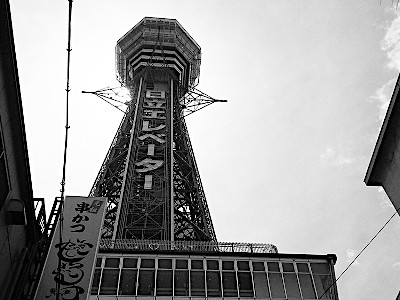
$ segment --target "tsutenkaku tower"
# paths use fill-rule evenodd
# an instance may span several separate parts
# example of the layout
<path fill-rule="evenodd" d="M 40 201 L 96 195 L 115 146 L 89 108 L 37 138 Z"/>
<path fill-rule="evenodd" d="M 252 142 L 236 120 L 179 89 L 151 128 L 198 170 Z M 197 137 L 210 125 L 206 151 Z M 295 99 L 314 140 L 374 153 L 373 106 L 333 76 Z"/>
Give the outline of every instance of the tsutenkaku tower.
<path fill-rule="evenodd" d="M 199 46 L 176 20 L 155 18 L 144 18 L 117 42 L 116 51 L 116 59 L 117 79 L 129 90 L 131 99 L 127 109 L 92 188 L 89 196 L 108 197 L 108 204 L 102 232 L 102 239 L 115 239 L 216 241 L 216 237 L 185 122 L 184 116 L 191 104 L 189 95 L 196 85 L 200 74 L 201 51 Z"/>

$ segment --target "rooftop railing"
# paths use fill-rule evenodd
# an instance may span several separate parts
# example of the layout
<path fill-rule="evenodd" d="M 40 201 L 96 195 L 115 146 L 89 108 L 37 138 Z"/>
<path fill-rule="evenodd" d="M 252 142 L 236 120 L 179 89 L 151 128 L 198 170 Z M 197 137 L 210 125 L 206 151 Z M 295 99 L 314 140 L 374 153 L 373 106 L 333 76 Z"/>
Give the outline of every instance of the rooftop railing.
<path fill-rule="evenodd" d="M 277 247 L 271 244 L 251 243 L 218 242 L 196 241 L 171 241 L 149 240 L 136 240 L 118 239 L 114 240 L 108 239 L 102 239 L 100 242 L 100 250 L 119 250 L 140 251 L 170 251 L 189 252 L 226 253 L 278 253 Z"/>

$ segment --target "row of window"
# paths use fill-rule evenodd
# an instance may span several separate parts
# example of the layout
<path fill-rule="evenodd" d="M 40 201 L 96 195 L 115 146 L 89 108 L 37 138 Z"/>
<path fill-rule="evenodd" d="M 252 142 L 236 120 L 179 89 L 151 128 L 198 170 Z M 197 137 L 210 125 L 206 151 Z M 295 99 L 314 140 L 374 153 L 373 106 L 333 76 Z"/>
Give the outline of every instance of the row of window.
<path fill-rule="evenodd" d="M 161 258 L 156 259 L 150 258 L 126 257 L 121 258 L 117 257 L 96 258 L 96 268 L 120 268 L 169 269 L 196 269 L 219 270 L 230 270 L 251 271 L 287 272 L 307 273 L 324 274 L 330 274 L 330 269 L 328 263 L 289 262 L 267 261 L 269 262 L 241 260 L 197 259 L 183 259 Z"/>
<path fill-rule="evenodd" d="M 208 259 L 166 259 L 132 258 L 128 257 L 122 258 L 111 258 L 98 259 L 93 279 L 92 294 L 107 295 L 167 296 L 218 297 L 234 297 L 267 299 L 274 298 L 317 299 L 332 299 L 330 293 L 324 293 L 330 286 L 332 279 L 328 263 L 293 262 L 228 260 Z"/>

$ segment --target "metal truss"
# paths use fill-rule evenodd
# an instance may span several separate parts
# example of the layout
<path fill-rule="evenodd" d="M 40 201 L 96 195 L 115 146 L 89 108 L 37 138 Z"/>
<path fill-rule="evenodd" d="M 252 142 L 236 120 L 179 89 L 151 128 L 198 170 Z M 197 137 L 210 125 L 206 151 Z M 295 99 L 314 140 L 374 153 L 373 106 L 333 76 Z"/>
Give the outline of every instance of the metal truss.
<path fill-rule="evenodd" d="M 216 237 L 204 192 L 189 136 L 184 118 L 179 117 L 182 115 L 181 105 L 175 101 L 174 132 L 174 181 L 174 195 L 175 217 L 174 221 L 175 225 L 175 240 L 193 240 L 216 241 Z"/>
<path fill-rule="evenodd" d="M 192 67 L 189 83 L 181 83 L 166 60 L 166 56 L 160 38 L 160 27 L 158 27 L 157 36 L 152 52 L 144 68 L 128 77 L 124 75 L 121 82 L 130 92 L 129 100 L 125 95 L 121 98 L 121 91 L 114 88 L 101 89 L 94 92 L 83 92 L 95 95 L 123 112 L 124 116 L 90 193 L 90 196 L 100 196 L 109 197 L 102 232 L 102 239 L 201 241 L 217 242 L 216 237 L 184 118 L 185 117 L 216 102 L 226 102 L 226 100 L 218 100 L 196 89 L 200 63 L 200 53 L 185 53 L 186 59 L 192 57 L 190 63 Z M 166 131 L 166 145 L 156 145 L 156 152 L 159 159 L 165 162 L 163 166 L 152 173 L 152 190 L 144 188 L 145 180 L 144 174 L 136 172 L 136 163 L 147 158 L 147 145 L 139 140 L 141 121 L 144 115 L 142 102 L 144 97 L 143 86 L 147 90 L 154 90 L 154 85 L 164 81 L 169 84 L 173 80 L 173 99 L 166 111 L 166 116 L 173 109 L 173 120 L 167 118 L 166 125 L 169 129 L 173 123 L 173 133 Z M 181 43 L 180 48 L 190 52 L 183 37 L 183 31 L 177 34 L 177 42 Z M 124 74 L 126 66 L 117 64 L 118 68 L 122 67 Z M 128 107 L 125 111 L 120 108 L 121 104 Z M 172 198 L 173 196 L 173 220 L 171 212 Z M 142 82 L 142 89 L 139 88 L 138 82 Z M 116 222 L 118 226 L 115 232 Z M 137 104 L 135 99 L 139 99 Z"/>
<path fill-rule="evenodd" d="M 135 104 L 136 103 L 131 103 L 124 115 L 116 134 L 113 140 L 103 163 L 91 190 L 88 196 L 95 197 L 107 197 L 108 199 L 107 206 L 102 231 L 102 238 L 112 238 L 116 216 L 123 180 L 123 175 L 128 154 Z M 130 91 L 134 94 L 138 92 L 138 87 L 135 87 Z"/>
<path fill-rule="evenodd" d="M 139 130 L 138 123 L 134 124 L 134 110 L 139 103 L 131 102 L 119 127 L 91 191 L 90 196 L 104 196 L 108 198 L 105 220 L 102 231 L 102 238 L 111 239 L 113 235 L 120 199 L 122 199 L 120 218 L 118 222 L 118 230 L 116 238 L 141 240 L 145 239 L 162 240 L 170 240 L 169 231 L 171 222 L 168 190 L 169 178 L 173 177 L 174 205 L 174 240 L 183 240 L 216 241 L 216 237 L 189 137 L 185 121 L 182 117 L 182 106 L 176 90 L 174 101 L 173 142 L 174 148 L 158 146 L 157 154 L 162 156 L 164 160 L 168 162 L 169 153 L 173 150 L 173 168 L 172 175 L 167 167 L 169 163 L 153 174 L 153 180 L 154 186 L 152 191 L 143 190 L 144 175 L 135 172 L 134 162 L 140 161 L 146 154 L 147 149 L 138 139 Z M 151 87 L 153 79 L 159 80 L 153 73 L 155 69 L 149 68 L 141 75 L 147 78 L 147 84 Z M 139 91 L 137 87 L 132 94 L 132 100 L 137 98 Z M 138 116 L 144 113 L 138 108 Z M 130 146 L 132 132 L 134 135 Z"/>
<path fill-rule="evenodd" d="M 206 107 L 214 103 L 219 102 L 227 102 L 227 100 L 216 99 L 210 96 L 198 89 L 194 87 L 188 89 L 179 102 L 181 106 L 182 112 L 181 116 L 185 117 Z M 120 108 L 122 106 L 126 107 L 130 105 L 130 101 L 131 97 L 124 87 L 108 87 L 95 91 L 82 91 L 82 93 L 91 94 L 95 95 L 112 106 L 124 113 L 126 111 Z"/>
<path fill-rule="evenodd" d="M 166 240 L 171 239 L 170 232 L 171 224 L 169 192 L 170 188 L 169 179 L 171 175 L 168 167 L 172 150 L 168 145 L 168 133 L 166 138 L 167 143 L 163 144 L 157 144 L 155 147 L 155 155 L 151 158 L 160 159 L 165 162 L 162 167 L 152 172 L 152 190 L 144 189 L 145 179 L 145 175 L 141 173 L 136 172 L 137 167 L 134 163 L 147 158 L 148 144 L 139 140 L 139 135 L 143 134 L 141 126 L 141 120 L 144 114 L 143 99 L 144 91 L 141 91 L 139 98 L 137 116 L 137 120 L 132 131 L 133 133 L 130 155 L 127 165 L 127 169 L 123 195 L 122 196 L 122 204 L 117 234 L 117 238 L 128 239 L 157 239 Z M 145 69 L 142 75 L 143 81 L 142 85 L 146 91 L 147 86 L 154 86 L 154 81 L 170 78 L 169 74 L 164 73 L 150 67 Z M 153 120 L 153 124 L 156 128 L 159 124 L 157 120 Z M 166 127 L 169 128 L 169 121 L 167 117 Z"/>
<path fill-rule="evenodd" d="M 182 110 L 182 116 L 185 117 L 210 105 L 217 102 L 227 102 L 227 100 L 222 100 L 216 99 L 212 97 L 201 91 L 195 87 L 190 87 L 184 95 L 180 100 L 180 102 Z"/>
<path fill-rule="evenodd" d="M 108 87 L 94 91 L 82 91 L 82 93 L 91 94 L 95 95 L 107 103 L 111 105 L 119 110 L 125 114 L 125 110 L 124 110 L 119 107 L 124 106 L 124 109 L 125 108 L 130 105 L 130 101 L 131 97 L 130 98 L 129 92 L 125 87 L 121 86 L 122 87 Z"/>

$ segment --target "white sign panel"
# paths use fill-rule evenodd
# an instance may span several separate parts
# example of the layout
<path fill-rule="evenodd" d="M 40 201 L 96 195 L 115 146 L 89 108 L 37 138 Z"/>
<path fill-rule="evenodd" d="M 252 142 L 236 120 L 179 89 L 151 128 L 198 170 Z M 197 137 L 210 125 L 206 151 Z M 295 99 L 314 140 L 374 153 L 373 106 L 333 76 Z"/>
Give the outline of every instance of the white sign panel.
<path fill-rule="evenodd" d="M 88 296 L 93 267 L 100 237 L 101 227 L 106 205 L 107 198 L 66 197 L 64 204 L 63 221 L 61 239 L 60 238 L 60 220 L 58 221 L 49 252 L 41 278 L 35 299 L 39 300 L 85 300 Z"/>

